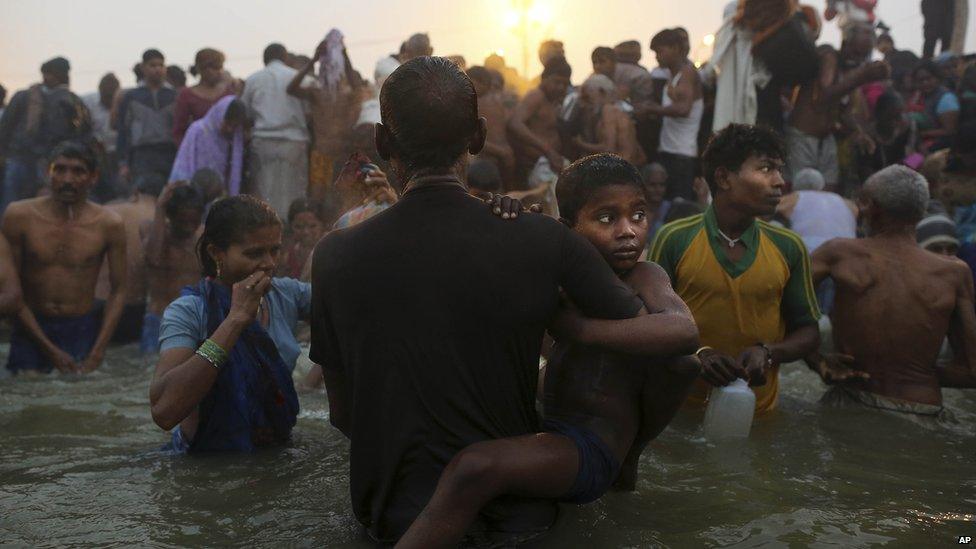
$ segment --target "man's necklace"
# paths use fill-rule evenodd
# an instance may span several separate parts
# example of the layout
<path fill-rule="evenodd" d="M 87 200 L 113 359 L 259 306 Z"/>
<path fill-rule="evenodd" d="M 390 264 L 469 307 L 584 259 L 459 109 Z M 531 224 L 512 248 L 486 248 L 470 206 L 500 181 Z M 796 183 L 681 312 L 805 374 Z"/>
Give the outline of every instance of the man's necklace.
<path fill-rule="evenodd" d="M 716 229 L 721 237 L 727 242 L 729 249 L 734 248 L 737 243 L 739 243 L 742 237 L 740 236 L 739 238 L 733 239 L 729 237 L 720 229 L 716 227 Z"/>

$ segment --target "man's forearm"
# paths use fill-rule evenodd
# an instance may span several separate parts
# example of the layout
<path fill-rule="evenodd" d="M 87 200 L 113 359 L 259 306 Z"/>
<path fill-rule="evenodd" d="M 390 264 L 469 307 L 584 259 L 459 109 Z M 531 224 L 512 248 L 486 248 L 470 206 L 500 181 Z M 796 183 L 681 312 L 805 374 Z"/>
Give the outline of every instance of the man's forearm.
<path fill-rule="evenodd" d="M 795 361 L 806 357 L 815 351 L 818 347 L 820 342 L 819 327 L 817 324 L 811 324 L 799 328 L 791 332 L 780 342 L 772 344 L 767 343 L 767 346 L 770 350 L 773 362 L 776 364 Z"/>
<path fill-rule="evenodd" d="M 26 330 L 29 337 L 36 342 L 39 347 L 45 352 L 50 352 L 56 348 L 54 344 L 46 335 L 43 331 L 30 308 L 25 303 L 20 309 L 16 317 Z"/>
<path fill-rule="evenodd" d="M 602 347 L 615 352 L 645 356 L 668 357 L 692 354 L 699 345 L 699 332 L 693 320 L 682 314 L 659 313 L 661 314 L 645 314 L 629 319 L 619 320 L 583 319 L 579 335 L 580 343 Z"/>
<path fill-rule="evenodd" d="M 94 354 L 102 356 L 109 343 L 123 312 L 125 295 L 123 288 L 113 288 L 112 292 L 106 301 L 103 316 L 102 324 L 98 336 L 90 354 Z"/>

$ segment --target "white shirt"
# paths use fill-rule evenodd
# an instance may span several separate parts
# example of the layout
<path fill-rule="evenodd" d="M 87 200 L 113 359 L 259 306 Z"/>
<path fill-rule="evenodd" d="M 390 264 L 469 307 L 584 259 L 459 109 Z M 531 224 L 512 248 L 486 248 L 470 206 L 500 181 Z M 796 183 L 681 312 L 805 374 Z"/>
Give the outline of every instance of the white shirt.
<path fill-rule="evenodd" d="M 835 193 L 823 191 L 797 191 L 798 197 L 797 202 L 790 217 L 791 229 L 800 235 L 809 252 L 813 253 L 822 243 L 835 238 L 856 238 L 856 219 L 854 214 L 843 199 Z"/>
<path fill-rule="evenodd" d="M 117 132 L 111 128 L 110 121 L 111 113 L 111 109 L 106 107 L 101 102 L 99 92 L 93 92 L 82 97 L 83 101 L 90 113 L 93 129 L 94 136 L 104 147 L 107 152 L 114 152 L 116 148 Z"/>
<path fill-rule="evenodd" d="M 700 98 L 693 102 L 691 110 L 687 117 L 681 117 L 665 116 L 662 121 L 659 151 L 687 157 L 698 157 L 698 146 L 697 141 L 700 123 L 704 112 L 704 100 Z M 673 102 L 668 89 L 666 89 L 661 102 L 663 107 L 670 106 Z M 670 88 L 677 87 L 683 73 L 679 72 L 672 80 Z"/>
<path fill-rule="evenodd" d="M 247 107 L 250 115 L 254 121 L 253 136 L 258 138 L 277 139 L 307 142 L 309 138 L 305 115 L 305 110 L 302 100 L 288 94 L 286 90 L 297 71 L 287 66 L 279 60 L 273 60 L 263 69 L 253 74 L 246 80 L 244 92 L 241 98 Z"/>

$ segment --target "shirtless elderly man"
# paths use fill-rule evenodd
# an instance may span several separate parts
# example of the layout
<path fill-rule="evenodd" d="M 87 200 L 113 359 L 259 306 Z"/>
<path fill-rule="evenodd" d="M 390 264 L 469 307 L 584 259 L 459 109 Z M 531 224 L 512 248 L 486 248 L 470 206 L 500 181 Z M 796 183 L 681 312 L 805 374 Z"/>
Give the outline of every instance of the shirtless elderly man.
<path fill-rule="evenodd" d="M 923 217 L 928 199 L 927 181 L 920 175 L 904 166 L 891 166 L 875 174 L 865 182 L 859 206 L 869 231 L 866 239 L 836 239 L 823 244 L 812 256 L 813 278 L 818 282 L 830 275 L 836 283 L 837 292 L 833 320 L 834 343 L 840 354 L 809 357 L 808 362 L 826 382 L 838 384 L 824 397 L 827 403 L 859 403 L 871 407 L 934 417 L 942 413 L 941 387 L 976 387 L 976 323 L 972 275 L 964 262 L 925 251 L 916 244 L 915 225 Z M 936 358 L 947 335 L 956 360 L 945 368 L 936 368 Z"/>
<path fill-rule="evenodd" d="M 94 153 L 87 146 L 65 141 L 54 149 L 49 166 L 51 195 L 15 202 L 8 207 L 2 222 L 2 233 L 11 244 L 15 264 L 23 286 L 24 306 L 20 308 L 12 335 L 7 368 L 14 372 L 29 370 L 48 372 L 55 368 L 63 372 L 91 372 L 101 364 L 107 346 L 121 315 L 126 295 L 126 234 L 122 219 L 118 214 L 87 200 L 88 192 L 99 177 Z M 111 291 L 101 316 L 95 306 L 95 289 L 99 270 L 107 254 L 110 273 Z"/>

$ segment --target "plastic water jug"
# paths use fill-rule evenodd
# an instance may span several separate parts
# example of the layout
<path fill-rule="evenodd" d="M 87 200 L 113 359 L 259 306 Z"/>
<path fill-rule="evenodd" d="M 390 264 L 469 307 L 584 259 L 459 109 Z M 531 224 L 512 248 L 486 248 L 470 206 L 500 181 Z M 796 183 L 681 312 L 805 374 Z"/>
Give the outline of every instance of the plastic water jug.
<path fill-rule="evenodd" d="M 713 388 L 710 395 L 708 404 L 705 414 L 703 429 L 705 436 L 712 439 L 729 438 L 743 438 L 748 437 L 750 431 L 755 409 L 755 396 L 745 380 L 737 379 L 728 386 Z"/>

